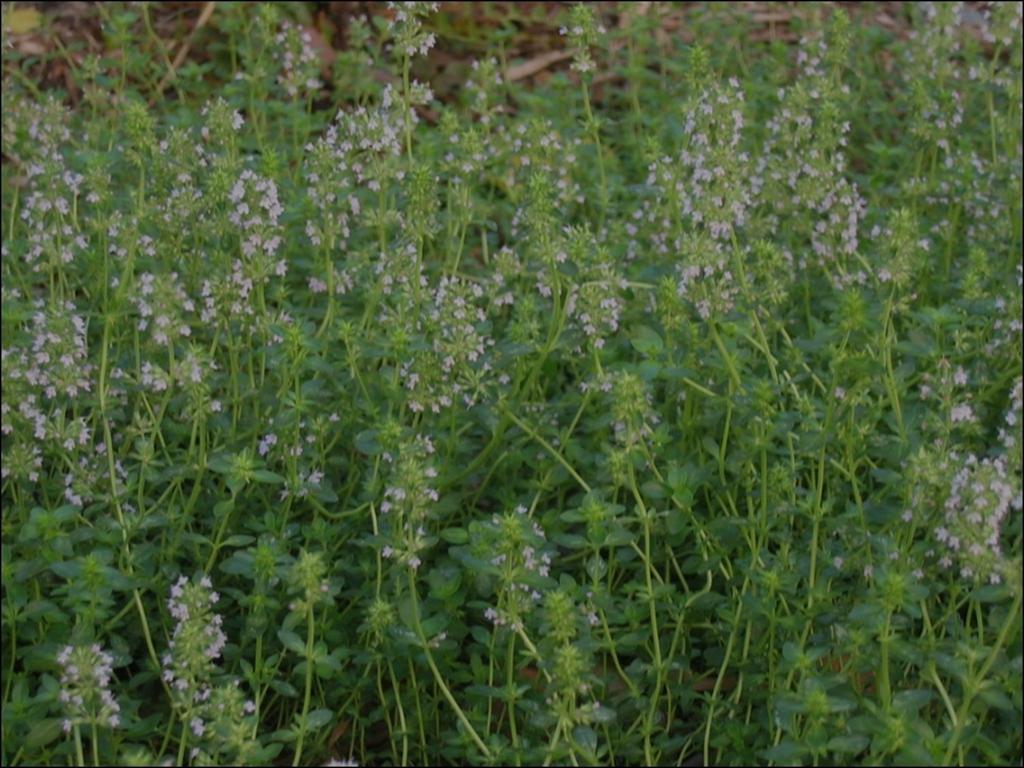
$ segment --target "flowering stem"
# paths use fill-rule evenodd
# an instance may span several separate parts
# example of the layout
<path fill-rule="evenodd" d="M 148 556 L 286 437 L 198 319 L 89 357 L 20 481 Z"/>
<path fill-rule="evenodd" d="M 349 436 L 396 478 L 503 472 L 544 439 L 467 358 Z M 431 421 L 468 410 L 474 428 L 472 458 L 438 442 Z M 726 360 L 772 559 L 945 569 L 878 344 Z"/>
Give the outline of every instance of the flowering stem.
<path fill-rule="evenodd" d="M 412 131 L 411 114 L 410 79 L 410 59 L 407 54 L 403 56 L 403 91 L 404 113 L 404 129 L 407 158 L 411 161 L 412 155 L 411 135 Z"/>
<path fill-rule="evenodd" d="M 111 497 L 122 537 L 122 554 L 125 569 L 130 577 L 134 574 L 129 546 L 127 530 L 116 486 L 116 471 L 114 457 L 114 450 L 107 405 L 107 375 L 109 340 L 113 316 L 108 316 L 104 324 L 98 392 L 103 425 L 105 453 L 108 464 L 108 473 Z M 133 590 L 133 596 L 140 618 L 144 636 L 151 660 L 159 674 L 161 666 L 153 644 L 146 614 L 140 596 L 139 590 L 136 586 Z M 167 684 L 161 677 L 165 692 L 171 699 L 171 692 Z"/>
<path fill-rule="evenodd" d="M 581 84 L 587 125 L 590 128 L 595 147 L 600 180 L 599 221 L 602 228 L 605 221 L 606 211 L 609 201 L 607 182 L 602 149 L 598 124 L 593 114 L 589 96 L 589 89 L 586 80 L 581 77 Z"/>

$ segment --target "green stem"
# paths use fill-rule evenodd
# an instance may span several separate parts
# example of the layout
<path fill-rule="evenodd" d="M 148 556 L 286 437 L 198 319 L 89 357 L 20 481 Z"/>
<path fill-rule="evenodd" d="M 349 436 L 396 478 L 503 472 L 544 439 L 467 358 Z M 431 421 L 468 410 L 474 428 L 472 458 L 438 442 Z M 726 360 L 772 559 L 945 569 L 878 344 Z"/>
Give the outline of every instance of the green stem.
<path fill-rule="evenodd" d="M 389 674 L 395 694 L 395 698 L 398 711 L 400 728 L 401 728 L 402 752 L 402 756 L 401 765 L 408 765 L 408 730 L 397 678 L 395 674 L 391 660 L 389 658 L 387 663 Z"/>
<path fill-rule="evenodd" d="M 981 688 L 981 684 L 984 680 L 1006 642 L 1010 630 L 1019 617 L 1024 591 L 1018 583 L 1013 603 L 1001 627 L 996 641 L 978 674 L 974 676 L 966 688 L 964 698 L 956 717 L 953 733 L 942 764 L 950 765 L 953 754 L 956 750 L 971 706 L 974 698 Z"/>
<path fill-rule="evenodd" d="M 741 378 L 731 356 L 724 344 L 717 330 L 717 323 L 713 320 L 707 322 L 712 338 L 722 357 L 730 377 L 735 387 L 738 391 L 742 391 Z"/>
<path fill-rule="evenodd" d="M 307 728 L 307 719 L 311 698 L 313 663 L 314 623 L 315 619 L 312 604 L 308 604 L 307 609 L 307 630 L 305 688 L 303 706 L 295 754 L 293 760 L 293 767 L 299 765 L 302 753 L 304 740 Z"/>
<path fill-rule="evenodd" d="M 474 743 L 487 760 L 491 759 L 491 752 L 471 724 L 451 692 L 435 662 L 431 653 L 428 639 L 425 636 L 420 620 L 418 597 L 413 571 L 411 569 L 408 574 L 408 583 L 412 600 L 415 631 L 423 650 L 429 667 L 442 694 L 454 711 L 458 719 Z"/>
<path fill-rule="evenodd" d="M 503 404 L 499 406 L 502 412 L 518 426 L 535 440 L 549 453 L 558 461 L 586 492 L 590 492 L 591 488 L 576 471 L 561 455 L 561 454 L 533 429 L 514 414 Z"/>
<path fill-rule="evenodd" d="M 188 735 L 188 727 L 187 723 L 183 721 L 182 726 L 182 734 L 179 742 L 179 746 L 176 765 L 184 766 L 184 758 Z"/>
<path fill-rule="evenodd" d="M 742 600 L 738 600 L 733 622 L 733 627 L 728 640 L 724 656 L 711 697 L 711 705 L 705 725 L 703 752 L 703 765 L 711 765 L 709 758 L 710 736 L 711 727 L 719 694 L 723 683 L 733 648 L 742 608 Z"/>
<path fill-rule="evenodd" d="M 879 682 L 879 692 L 882 704 L 888 712 L 892 701 L 891 692 L 889 646 L 889 636 L 891 625 L 891 611 L 887 609 L 885 619 L 882 636 L 880 639 L 880 645 L 881 661 L 878 678 Z"/>
<path fill-rule="evenodd" d="M 85 766 L 85 761 L 79 725 L 76 722 L 73 727 L 73 731 L 76 754 L 76 765 L 81 766 Z"/>

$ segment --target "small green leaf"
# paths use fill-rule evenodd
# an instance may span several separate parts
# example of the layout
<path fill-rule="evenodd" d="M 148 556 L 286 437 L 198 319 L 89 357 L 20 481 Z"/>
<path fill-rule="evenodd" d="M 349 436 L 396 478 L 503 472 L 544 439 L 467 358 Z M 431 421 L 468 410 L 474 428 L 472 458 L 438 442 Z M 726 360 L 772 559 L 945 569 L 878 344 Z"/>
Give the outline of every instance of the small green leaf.
<path fill-rule="evenodd" d="M 45 746 L 59 738 L 62 732 L 61 724 L 62 718 L 47 718 L 35 722 L 25 739 L 23 747 L 27 749 L 38 749 Z"/>
<path fill-rule="evenodd" d="M 268 682 L 271 688 L 281 695 L 290 698 L 297 698 L 299 694 L 297 689 L 288 682 L 277 679 L 274 679 Z"/>
<path fill-rule="evenodd" d="M 636 327 L 630 340 L 631 344 L 638 352 L 646 357 L 654 357 L 661 353 L 664 348 L 664 342 L 658 333 L 648 326 L 641 325 Z"/>
<path fill-rule="evenodd" d="M 586 726 L 578 726 L 573 729 L 572 735 L 575 742 L 589 754 L 594 755 L 597 749 L 597 735 L 594 730 Z"/>
<path fill-rule="evenodd" d="M 289 630 L 280 629 L 277 634 L 284 647 L 296 654 L 305 657 L 306 653 L 306 649 L 305 645 L 301 639 L 296 633 Z"/>
<path fill-rule="evenodd" d="M 211 457 L 208 462 L 208 468 L 212 471 L 219 474 L 228 474 L 233 471 L 233 467 L 229 459 L 224 455 L 222 454 Z"/>
<path fill-rule="evenodd" d="M 228 574 L 245 576 L 251 578 L 253 574 L 253 557 L 248 551 L 236 552 L 220 564 L 219 569 Z"/>
<path fill-rule="evenodd" d="M 979 692 L 979 698 L 991 707 L 1005 711 L 1010 712 L 1014 711 L 1014 705 L 1011 699 L 1002 691 L 994 687 L 988 687 Z"/>
<path fill-rule="evenodd" d="M 442 530 L 440 534 L 441 538 L 450 543 L 459 545 L 467 543 L 469 539 L 468 532 L 463 528 L 453 527 Z"/>
<path fill-rule="evenodd" d="M 805 750 L 799 745 L 788 739 L 783 739 L 779 744 L 761 752 L 760 755 L 767 760 L 784 765 L 796 765 L 800 763 L 805 754 Z"/>
<path fill-rule="evenodd" d="M 307 729 L 318 729 L 330 722 L 333 716 L 333 712 L 328 709 L 317 709 L 308 713 L 306 720 Z"/>
<path fill-rule="evenodd" d="M 989 584 L 978 587 L 972 591 L 971 596 L 980 603 L 989 603 L 1000 602 L 1008 599 L 1010 595 L 1008 588 L 1003 584 L 995 585 Z"/>
<path fill-rule="evenodd" d="M 378 454 L 383 450 L 378 438 L 378 434 L 376 430 L 363 430 L 356 435 L 354 443 L 356 449 L 365 455 L 373 456 Z"/>
<path fill-rule="evenodd" d="M 233 498 L 228 498 L 230 499 L 223 500 L 214 505 L 213 510 L 214 516 L 216 519 L 220 519 L 225 515 L 229 514 L 234 510 L 235 502 Z"/>
<path fill-rule="evenodd" d="M 833 737 L 827 744 L 827 749 L 832 752 L 854 755 L 863 751 L 869 746 L 869 740 L 866 736 L 858 735 L 848 735 Z"/>
<path fill-rule="evenodd" d="M 907 713 L 916 712 L 933 700 L 936 697 L 932 691 L 923 689 L 910 689 L 897 692 L 893 698 L 893 708 Z"/>
<path fill-rule="evenodd" d="M 260 483 L 273 484 L 281 484 L 285 482 L 285 478 L 277 473 L 264 469 L 257 469 L 252 472 L 253 479 Z"/>

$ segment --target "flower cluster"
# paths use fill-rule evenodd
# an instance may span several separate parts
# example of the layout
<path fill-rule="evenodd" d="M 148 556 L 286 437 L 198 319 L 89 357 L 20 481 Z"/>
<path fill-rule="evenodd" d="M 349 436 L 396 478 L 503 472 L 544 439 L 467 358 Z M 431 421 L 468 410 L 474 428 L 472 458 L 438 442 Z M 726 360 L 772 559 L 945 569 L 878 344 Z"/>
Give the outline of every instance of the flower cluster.
<path fill-rule="evenodd" d="M 860 226 L 866 211 L 866 203 L 855 184 L 847 178 L 845 147 L 851 124 L 841 118 L 841 93 L 829 87 L 822 73 L 780 93 L 780 106 L 769 121 L 764 151 L 758 163 L 765 180 L 764 197 L 774 229 L 783 221 L 791 223 L 793 242 L 788 246 L 797 252 L 797 265 L 805 269 L 812 263 L 824 271 L 839 288 L 854 282 L 862 284 L 868 279 L 859 265 L 847 265 L 860 246 Z M 811 258 L 803 256 L 809 243 Z"/>
<path fill-rule="evenodd" d="M 559 31 L 560 35 L 568 37 L 573 54 L 573 60 L 572 69 L 584 75 L 592 72 L 596 67 L 589 50 L 598 43 L 600 36 L 606 35 L 606 29 L 597 19 L 593 4 L 579 3 L 572 6 L 568 25 L 561 27 Z"/>
<path fill-rule="evenodd" d="M 608 248 L 598 243 L 597 239 L 588 229 L 566 228 L 566 249 L 570 262 L 577 268 L 576 283 L 572 288 L 566 303 L 566 312 L 573 319 L 590 344 L 599 349 L 604 348 L 607 338 L 614 336 L 619 329 L 620 320 L 626 305 L 623 293 L 627 286 L 627 282 Z"/>
<path fill-rule="evenodd" d="M 80 725 L 98 725 L 115 728 L 121 724 L 120 706 L 109 689 L 113 672 L 113 657 L 102 649 L 98 643 L 87 646 L 65 646 L 56 657 L 62 671 L 60 680 L 61 690 L 58 697 L 65 710 L 65 717 L 62 721 L 62 728 L 66 733 Z"/>
<path fill-rule="evenodd" d="M 487 332 L 488 316 L 482 305 L 485 292 L 480 285 L 455 278 L 442 277 L 431 294 L 431 300 L 416 330 L 428 341 L 431 347 L 414 352 L 399 368 L 399 377 L 406 391 L 410 410 L 417 413 L 426 410 L 437 413 L 456 404 L 468 407 L 472 406 L 491 369 L 487 354 L 494 342 Z"/>
<path fill-rule="evenodd" d="M 499 97 L 498 92 L 503 83 L 496 59 L 492 57 L 482 61 L 474 60 L 471 65 L 471 74 L 464 86 L 469 97 L 471 110 L 476 114 L 481 124 L 490 125 L 506 108 Z"/>
<path fill-rule="evenodd" d="M 276 54 L 279 59 L 280 72 L 278 76 L 278 82 L 284 89 L 287 95 L 292 99 L 312 97 L 323 86 L 318 76 L 319 68 L 319 57 L 313 45 L 313 40 L 309 31 L 286 20 L 282 22 L 279 32 L 275 38 Z"/>
<path fill-rule="evenodd" d="M 1005 560 L 1000 540 L 1003 523 L 1012 510 L 1021 511 L 1022 499 L 1019 481 L 1008 475 L 1005 458 L 979 459 L 972 454 L 965 457 L 951 480 L 949 495 L 945 504 L 945 522 L 935 530 L 935 538 L 944 551 L 939 564 L 949 569 L 957 562 L 962 578 L 999 583 L 1006 578 L 1007 569 L 1014 567 Z"/>
<path fill-rule="evenodd" d="M 384 558 L 394 558 L 416 571 L 422 563 L 421 553 L 434 541 L 428 534 L 426 526 L 430 511 L 440 498 L 436 487 L 437 469 L 433 466 L 434 444 L 428 436 L 417 436 L 409 440 L 402 440 L 397 457 L 388 452 L 383 453 L 384 460 L 391 464 L 389 479 L 383 493 L 383 501 L 379 504 L 383 531 L 391 543 L 385 545 L 380 552 Z"/>
<path fill-rule="evenodd" d="M 388 23 L 394 42 L 394 51 L 400 56 L 411 58 L 417 56 L 425 56 L 436 43 L 436 35 L 423 29 L 423 19 L 438 10 L 438 2 L 389 2 L 388 7 L 393 13 L 393 19 Z"/>
<path fill-rule="evenodd" d="M 753 171 L 751 156 L 744 148 L 744 131 L 746 124 L 745 94 L 738 80 L 731 79 L 725 83 L 708 83 L 686 107 L 683 123 L 684 145 L 675 159 L 664 160 L 651 166 L 647 184 L 658 188 L 675 203 L 677 213 L 715 240 L 728 240 L 734 231 L 744 226 L 764 179 Z"/>
<path fill-rule="evenodd" d="M 275 181 L 259 175 L 250 169 L 245 169 L 241 174 L 228 195 L 233 208 L 228 220 L 239 232 L 241 243 L 241 251 L 251 272 L 251 278 L 257 282 L 268 282 L 272 273 L 283 278 L 287 272 L 287 261 L 276 257 L 282 241 L 279 222 L 283 210 Z"/>
<path fill-rule="evenodd" d="M 30 342 L 27 346 L 4 350 L 5 384 L 23 381 L 30 391 L 39 394 L 46 400 L 61 398 L 74 398 L 91 391 L 93 366 L 89 359 L 86 319 L 76 311 L 75 305 L 69 301 L 57 306 L 45 306 L 45 302 L 39 300 L 31 317 Z"/>
<path fill-rule="evenodd" d="M 330 593 L 330 585 L 326 578 L 327 572 L 327 566 L 321 553 L 316 553 L 303 550 L 293 565 L 288 578 L 290 589 L 299 592 L 300 597 L 289 605 L 289 609 L 295 612 L 301 613 L 307 610 L 311 610 Z"/>
<path fill-rule="evenodd" d="M 140 316 L 137 325 L 139 331 L 149 331 L 149 336 L 156 345 L 163 347 L 169 347 L 172 340 L 190 337 L 192 328 L 183 313 L 195 311 L 195 306 L 180 282 L 178 272 L 156 275 L 145 271 L 138 278 L 137 293 L 133 295 L 132 300 Z"/>
<path fill-rule="evenodd" d="M 223 618 L 213 610 L 220 598 L 208 576 L 193 581 L 181 575 L 171 588 L 167 605 L 170 615 L 176 621 L 167 651 L 162 658 L 163 678 L 174 694 L 176 706 L 184 713 L 192 713 L 196 706 L 209 700 L 212 689 L 210 681 L 227 640 L 222 628 Z M 202 735 L 203 719 L 194 714 L 190 726 L 197 736 Z"/>
<path fill-rule="evenodd" d="M 553 560 L 553 553 L 542 526 L 530 518 L 526 506 L 520 505 L 503 515 L 493 515 L 490 521 L 473 528 L 478 538 L 477 545 L 481 550 L 491 551 L 490 564 L 497 571 L 502 586 L 496 604 L 485 608 L 484 617 L 498 627 L 509 627 L 514 631 L 522 631 L 526 618 L 540 602 Z"/>

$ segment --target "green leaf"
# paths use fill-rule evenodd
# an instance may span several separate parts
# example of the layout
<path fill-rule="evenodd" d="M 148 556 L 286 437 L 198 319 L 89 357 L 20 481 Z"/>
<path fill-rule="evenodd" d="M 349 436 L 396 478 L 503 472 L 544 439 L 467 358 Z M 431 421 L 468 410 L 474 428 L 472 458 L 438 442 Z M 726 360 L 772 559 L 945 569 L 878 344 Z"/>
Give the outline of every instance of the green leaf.
<path fill-rule="evenodd" d="M 66 579 L 74 579 L 81 575 L 82 563 L 76 559 L 71 561 L 53 563 L 50 567 L 50 570 L 57 575 Z"/>
<path fill-rule="evenodd" d="M 307 728 L 312 729 L 318 729 L 330 722 L 333 717 L 333 713 L 330 709 L 315 709 L 308 713 L 306 719 Z"/>
<path fill-rule="evenodd" d="M 430 596 L 441 600 L 447 600 L 455 595 L 461 586 L 462 572 L 458 567 L 450 564 L 432 569 L 428 575 L 428 581 L 430 585 Z"/>
<path fill-rule="evenodd" d="M 689 521 L 680 509 L 674 507 L 668 510 L 666 517 L 666 527 L 670 535 L 674 537 L 682 533 L 687 529 Z"/>
<path fill-rule="evenodd" d="M 1011 596 L 1009 590 L 1004 584 L 995 585 L 989 584 L 978 587 L 972 591 L 971 596 L 980 603 L 989 603 L 1000 602 L 1006 600 Z"/>
<path fill-rule="evenodd" d="M 759 753 L 761 757 L 772 762 L 784 765 L 796 765 L 800 763 L 805 754 L 805 750 L 800 746 L 787 738 L 782 740 L 779 744 L 772 747 Z"/>
<path fill-rule="evenodd" d="M 213 510 L 215 519 L 219 519 L 233 511 L 235 506 L 235 502 L 233 498 L 228 498 L 230 499 L 223 500 L 214 505 Z"/>
<path fill-rule="evenodd" d="M 379 454 L 383 449 L 379 441 L 377 430 L 363 430 L 356 435 L 354 443 L 356 449 L 365 455 L 372 456 Z"/>
<path fill-rule="evenodd" d="M 273 761 L 283 749 L 283 744 L 279 743 L 273 742 L 252 753 L 250 762 L 255 765 L 270 765 Z"/>
<path fill-rule="evenodd" d="M 869 740 L 866 736 L 858 735 L 848 735 L 833 737 L 827 744 L 827 749 L 832 752 L 836 752 L 844 754 L 856 755 L 865 750 L 869 744 Z"/>
<path fill-rule="evenodd" d="M 252 472 L 253 479 L 260 483 L 273 484 L 281 484 L 285 482 L 285 478 L 277 473 L 264 469 L 257 469 Z"/>
<path fill-rule="evenodd" d="M 572 734 L 574 741 L 587 752 L 592 755 L 596 754 L 597 746 L 597 735 L 594 730 L 586 726 L 578 726 L 573 729 Z"/>
<path fill-rule="evenodd" d="M 932 701 L 936 697 L 932 691 L 923 689 L 910 689 L 900 691 L 895 694 L 893 698 L 893 707 L 898 710 L 909 713 L 918 711 Z"/>
<path fill-rule="evenodd" d="M 434 637 L 444 630 L 449 625 L 449 615 L 444 613 L 440 613 L 425 619 L 421 623 L 421 627 L 428 640 Z"/>
<path fill-rule="evenodd" d="M 469 541 L 469 536 L 465 528 L 453 527 L 442 530 L 440 534 L 441 538 L 450 543 L 458 545 L 465 544 Z"/>
<path fill-rule="evenodd" d="M 269 684 L 271 688 L 281 695 L 290 698 L 297 698 L 299 694 L 297 689 L 288 682 L 277 679 L 269 680 Z"/>
<path fill-rule="evenodd" d="M 341 662 L 332 654 L 327 654 L 319 657 L 315 660 L 316 669 L 318 676 L 322 678 L 329 678 L 342 670 Z"/>
<path fill-rule="evenodd" d="M 982 690 L 979 694 L 979 698 L 991 707 L 1005 711 L 1010 712 L 1014 711 L 1014 705 L 1011 699 L 1000 689 L 990 686 Z"/>
<path fill-rule="evenodd" d="M 484 699 L 489 699 L 494 698 L 501 699 L 506 689 L 480 684 L 473 684 L 468 686 L 464 690 L 467 695 Z"/>
<path fill-rule="evenodd" d="M 470 634 L 475 641 L 485 646 L 489 645 L 491 637 L 490 632 L 486 629 L 478 625 L 470 626 Z"/>
<path fill-rule="evenodd" d="M 26 749 L 33 750 L 46 746 L 57 739 L 62 735 L 61 718 L 46 718 L 35 722 L 25 739 L 22 746 Z"/>
<path fill-rule="evenodd" d="M 653 357 L 660 354 L 664 348 L 664 342 L 658 333 L 651 328 L 645 325 L 640 325 L 634 329 L 630 341 L 633 347 L 639 352 L 646 357 Z"/>
<path fill-rule="evenodd" d="M 253 577 L 253 557 L 251 553 L 247 551 L 234 553 L 228 558 L 220 564 L 219 569 L 223 572 L 228 574 L 245 576 L 249 578 Z"/>
<path fill-rule="evenodd" d="M 233 470 L 232 463 L 226 455 L 220 454 L 210 458 L 207 465 L 210 470 L 219 474 L 230 474 Z"/>
<path fill-rule="evenodd" d="M 277 634 L 284 647 L 296 654 L 304 658 L 306 655 L 306 648 L 305 644 L 295 632 L 288 630 L 280 629 Z"/>

